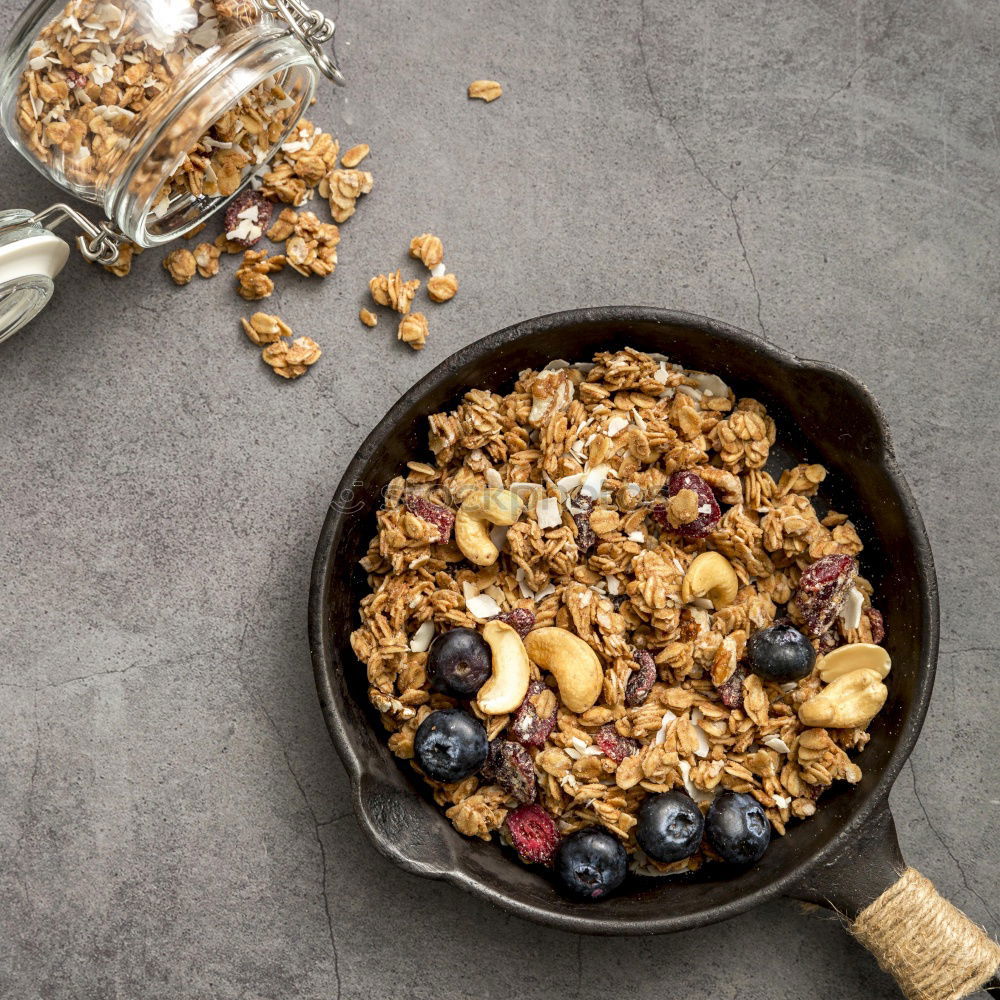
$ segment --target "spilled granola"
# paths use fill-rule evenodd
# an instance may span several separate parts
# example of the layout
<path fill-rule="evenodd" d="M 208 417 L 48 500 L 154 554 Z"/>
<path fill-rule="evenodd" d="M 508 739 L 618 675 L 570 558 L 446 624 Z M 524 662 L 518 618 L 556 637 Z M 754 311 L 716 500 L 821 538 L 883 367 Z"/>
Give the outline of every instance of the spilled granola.
<path fill-rule="evenodd" d="M 655 876 L 691 871 L 720 857 L 707 837 L 686 857 L 670 863 L 656 862 L 636 842 L 637 817 L 645 799 L 674 790 L 687 794 L 704 814 L 726 789 L 760 805 L 776 835 L 814 814 L 822 792 L 836 782 L 858 783 L 862 771 L 851 755 L 868 743 L 867 725 L 886 699 L 882 616 L 872 605 L 872 586 L 857 572 L 862 543 L 847 514 L 819 511 L 812 501 L 827 471 L 815 463 L 769 472 L 777 428 L 760 401 L 737 397 L 716 375 L 685 370 L 661 357 L 625 349 L 596 355 L 588 365 L 554 362 L 541 371 L 525 370 L 507 395 L 473 387 L 454 410 L 429 416 L 430 461 L 415 461 L 387 486 L 376 533 L 362 562 L 371 584 L 351 646 L 366 667 L 371 701 L 381 715 L 391 750 L 423 776 L 451 823 L 465 836 L 510 841 L 526 861 L 550 861 L 556 843 L 587 828 L 608 831 L 626 847 L 632 870 Z M 458 780 L 433 780 L 430 756 L 419 757 L 428 717 L 453 708 L 480 722 L 489 753 Z M 459 697 L 441 679 L 432 644 L 457 630 L 469 630 L 467 669 L 481 646 L 492 666 L 477 693 Z M 792 681 L 760 667 L 753 644 L 781 627 L 796 634 L 806 655 L 805 672 Z"/>

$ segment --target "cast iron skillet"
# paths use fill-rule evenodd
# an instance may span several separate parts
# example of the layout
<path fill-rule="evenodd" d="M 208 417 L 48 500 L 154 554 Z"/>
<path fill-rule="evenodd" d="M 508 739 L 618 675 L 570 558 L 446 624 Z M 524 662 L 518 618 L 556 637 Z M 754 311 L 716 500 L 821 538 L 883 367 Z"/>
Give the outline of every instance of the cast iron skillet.
<path fill-rule="evenodd" d="M 564 930 L 603 934 L 633 934 L 676 931 L 728 918 L 781 894 L 831 905 L 852 918 L 897 879 L 904 866 L 886 798 L 917 738 L 931 695 L 939 640 L 938 596 L 932 557 L 922 520 L 893 455 L 883 414 L 871 396 L 856 380 L 830 365 L 796 358 L 744 331 L 698 316 L 644 307 L 609 307 L 560 313 L 529 320 L 488 336 L 451 356 L 401 397 L 366 440 L 346 471 L 327 515 L 315 558 L 310 601 L 310 636 L 317 686 L 331 736 L 350 776 L 358 820 L 381 853 L 412 873 L 450 881 L 518 915 Z M 348 635 L 358 624 L 357 606 L 367 587 L 358 564 L 373 534 L 383 486 L 413 458 L 426 457 L 426 415 L 454 406 L 468 387 L 508 390 L 521 370 L 556 359 L 588 360 L 596 350 L 628 346 L 665 354 L 688 368 L 718 373 L 740 395 L 752 395 L 765 403 L 778 424 L 784 464 L 806 457 L 830 469 L 825 502 L 851 514 L 865 543 L 862 572 L 873 582 L 887 625 L 887 646 L 893 661 L 887 704 L 871 728 L 872 739 L 859 759 L 865 776 L 857 787 L 837 787 L 825 794 L 818 814 L 774 841 L 758 866 L 731 875 L 709 869 L 688 881 L 633 878 L 618 895 L 595 906 L 567 901 L 537 872 L 512 861 L 500 848 L 458 835 L 421 786 L 387 749 L 383 730 L 367 699 L 365 671 L 351 652 Z"/>

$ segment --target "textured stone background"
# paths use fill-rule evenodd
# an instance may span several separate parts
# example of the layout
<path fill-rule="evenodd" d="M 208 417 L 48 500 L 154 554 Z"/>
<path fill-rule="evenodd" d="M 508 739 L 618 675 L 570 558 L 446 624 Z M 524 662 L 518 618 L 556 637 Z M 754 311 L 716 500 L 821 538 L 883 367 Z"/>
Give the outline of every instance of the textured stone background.
<path fill-rule="evenodd" d="M 337 274 L 323 283 L 284 276 L 270 305 L 326 351 L 313 373 L 291 385 L 271 377 L 237 327 L 244 308 L 225 277 L 175 290 L 151 253 L 125 283 L 73 259 L 48 312 L 0 350 L 3 384 L 0 448 L 0 996 L 102 998 L 555 997 L 893 998 L 895 989 L 832 919 L 780 901 L 718 927 L 652 940 L 585 940 L 524 924 L 446 886 L 403 875 L 381 859 L 357 830 L 312 686 L 304 604 L 312 551 L 332 488 L 357 445 L 400 392 L 459 346 L 518 319 L 562 308 L 618 302 L 651 303 L 709 314 L 757 331 L 804 356 L 823 357 L 860 375 L 882 401 L 935 546 L 942 592 L 943 642 L 938 683 L 923 736 L 892 797 L 905 854 L 976 920 L 1000 932 L 997 750 L 1000 583 L 996 571 L 998 315 L 998 7 L 964 0 L 831 0 L 821 3 L 530 0 L 345 3 L 338 46 L 351 84 L 348 103 L 324 95 L 314 117 L 349 142 L 370 141 L 377 188 L 345 228 Z M 433 330 L 420 355 L 355 319 L 369 275 L 400 264 L 410 235 L 437 231 L 463 286 L 454 304 L 429 308 Z M 0 149 L 1 204 L 41 208 L 56 195 L 7 145 Z M 478 76 L 503 80 L 506 96 L 491 106 L 465 101 L 464 86 Z M 22 0 L 0 0 L 0 31 L 9 29 Z"/>

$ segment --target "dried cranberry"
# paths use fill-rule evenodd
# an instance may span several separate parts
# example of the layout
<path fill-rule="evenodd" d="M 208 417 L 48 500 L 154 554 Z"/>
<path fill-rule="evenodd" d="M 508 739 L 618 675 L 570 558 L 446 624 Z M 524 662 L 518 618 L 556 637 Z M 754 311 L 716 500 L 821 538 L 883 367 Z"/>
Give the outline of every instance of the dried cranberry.
<path fill-rule="evenodd" d="M 576 545 L 581 554 L 588 552 L 593 548 L 596 542 L 596 536 L 590 525 L 590 515 L 594 505 L 592 499 L 583 493 L 575 498 L 572 504 L 571 514 L 577 528 Z"/>
<path fill-rule="evenodd" d="M 536 776 L 532 760 L 526 749 L 519 744 L 505 739 L 495 739 L 490 745 L 488 758 L 483 768 L 483 775 L 498 785 L 522 803 L 528 803 L 535 800 L 537 792 Z"/>
<path fill-rule="evenodd" d="M 692 471 L 678 471 L 673 474 L 663 492 L 668 499 L 668 505 L 656 504 L 651 513 L 653 518 L 662 526 L 669 529 L 686 538 L 702 538 L 713 530 L 722 515 L 713 490 L 702 478 Z M 683 490 L 695 495 L 689 499 L 694 517 L 685 523 L 678 523 L 675 516 L 672 521 L 669 502 L 679 495 Z"/>
<path fill-rule="evenodd" d="M 402 502 L 408 511 L 428 523 L 435 526 L 437 530 L 436 535 L 430 541 L 437 543 L 447 543 L 450 539 L 452 527 L 455 519 L 454 513 L 449 509 L 433 502 L 417 494 L 408 493 L 403 495 Z"/>
<path fill-rule="evenodd" d="M 831 628 L 856 577 L 857 565 L 854 559 L 847 555 L 833 554 L 820 558 L 802 573 L 794 598 L 798 621 L 812 637 L 819 638 Z"/>
<path fill-rule="evenodd" d="M 653 657 L 648 651 L 633 649 L 633 658 L 636 664 L 626 683 L 625 704 L 629 707 L 633 707 L 643 704 L 650 692 L 657 678 L 657 670 Z"/>
<path fill-rule="evenodd" d="M 744 664 L 739 663 L 733 674 L 722 684 L 717 687 L 722 703 L 727 707 L 733 709 L 742 709 L 744 697 L 743 682 L 748 676 L 748 672 Z"/>
<path fill-rule="evenodd" d="M 522 639 L 534 628 L 536 617 L 532 611 L 522 608 L 516 608 L 509 611 L 503 612 L 496 616 L 495 619 L 510 625 Z"/>
<path fill-rule="evenodd" d="M 550 697 L 552 707 L 550 713 L 540 714 L 537 707 L 538 696 L 549 690 L 542 681 L 533 681 L 529 686 L 524 700 L 516 712 L 508 728 L 508 737 L 527 746 L 542 746 L 555 728 L 558 703 L 554 696 Z"/>
<path fill-rule="evenodd" d="M 505 821 L 506 830 L 513 846 L 522 860 L 528 863 L 550 864 L 561 839 L 552 816 L 538 804 L 521 805 L 509 813 Z"/>
<path fill-rule="evenodd" d="M 865 613 L 869 619 L 870 627 L 872 636 L 871 641 L 874 644 L 879 644 L 884 640 L 886 633 L 883 616 L 881 612 L 873 608 L 869 608 Z"/>
<path fill-rule="evenodd" d="M 606 756 L 618 762 L 638 752 L 642 746 L 637 740 L 621 736 L 613 723 L 608 723 L 600 728 L 596 733 L 594 738 L 597 745 Z"/>
<path fill-rule="evenodd" d="M 224 229 L 227 239 L 240 246 L 248 249 L 258 242 L 270 225 L 274 205 L 261 192 L 250 189 L 246 189 L 234 198 L 227 206 L 224 217 Z M 242 223 L 249 221 L 239 216 L 255 205 L 257 209 L 256 219 L 250 218 L 251 226 L 248 235 L 231 236 L 230 234 L 240 229 Z"/>

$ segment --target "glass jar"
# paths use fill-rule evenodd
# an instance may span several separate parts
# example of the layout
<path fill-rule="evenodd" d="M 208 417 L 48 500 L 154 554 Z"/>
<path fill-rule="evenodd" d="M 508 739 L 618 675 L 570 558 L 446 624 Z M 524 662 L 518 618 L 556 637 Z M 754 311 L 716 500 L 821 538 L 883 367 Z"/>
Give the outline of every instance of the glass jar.
<path fill-rule="evenodd" d="M 95 226 L 66 204 L 48 209 L 50 226 L 70 217 L 88 234 L 77 242 L 87 258 L 112 264 L 121 240 L 152 248 L 188 231 L 220 208 L 267 164 L 312 101 L 319 71 L 342 83 L 338 69 L 320 47 L 333 36 L 334 24 L 295 0 L 36 0 L 20 17 L 0 56 L 0 124 L 13 144 L 37 170 L 67 192 L 101 207 L 108 221 Z M 24 219 L 5 219 L 0 213 L 0 242 L 14 231 L 23 231 Z"/>

